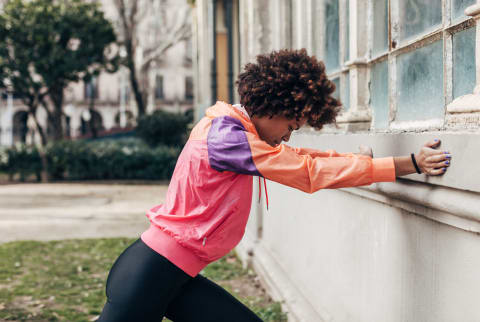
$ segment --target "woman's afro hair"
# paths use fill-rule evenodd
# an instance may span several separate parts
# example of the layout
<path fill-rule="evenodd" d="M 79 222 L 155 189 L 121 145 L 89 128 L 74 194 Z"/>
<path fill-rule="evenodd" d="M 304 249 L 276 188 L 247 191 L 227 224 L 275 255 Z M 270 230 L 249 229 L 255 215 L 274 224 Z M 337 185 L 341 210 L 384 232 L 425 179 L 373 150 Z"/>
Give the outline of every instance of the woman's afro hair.
<path fill-rule="evenodd" d="M 297 119 L 306 118 L 309 125 L 318 130 L 322 128 L 324 124 L 334 123 L 341 105 L 340 101 L 331 96 L 335 89 L 335 84 L 327 78 L 324 64 L 313 56 L 308 56 L 305 49 L 297 50 L 284 49 L 267 54 L 257 56 L 257 62 L 246 64 L 244 70 L 239 76 L 237 81 L 240 103 L 244 106 L 251 116 L 255 115 L 259 117 L 268 116 L 282 115 L 289 119 Z"/>

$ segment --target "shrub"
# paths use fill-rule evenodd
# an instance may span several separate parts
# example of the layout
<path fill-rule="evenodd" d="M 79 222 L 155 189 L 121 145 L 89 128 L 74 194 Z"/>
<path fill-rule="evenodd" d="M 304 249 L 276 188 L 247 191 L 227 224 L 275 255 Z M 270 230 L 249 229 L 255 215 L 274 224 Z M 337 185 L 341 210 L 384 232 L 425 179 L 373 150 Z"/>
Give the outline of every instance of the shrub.
<path fill-rule="evenodd" d="M 161 145 L 154 148 L 151 148 L 139 139 L 135 138 L 125 139 L 94 141 L 62 141 L 54 143 L 48 145 L 46 151 L 49 177 L 54 180 L 107 180 L 112 179 L 119 180 L 130 179 L 153 180 L 163 180 L 171 178 L 180 149 Z M 17 148 L 10 148 L 0 154 L 0 170 L 13 175 L 19 173 L 21 179 L 34 172 L 40 178 L 41 162 L 38 152 L 35 148 L 22 146 L 22 149 Z"/>
<path fill-rule="evenodd" d="M 143 116 L 138 119 L 138 124 L 135 130 L 137 136 L 144 140 L 149 145 L 153 147 L 161 145 L 180 147 L 184 145 L 188 137 L 188 125 L 193 121 L 193 114 L 190 110 L 185 113 L 174 113 L 158 110 L 151 114 Z"/>
<path fill-rule="evenodd" d="M 9 148 L 2 148 L 0 155 L 0 171 L 7 173 L 11 179 L 17 174 L 19 174 L 19 180 L 23 181 L 31 175 L 35 175 L 38 181 L 40 180 L 40 174 L 42 167 L 39 153 L 36 147 L 19 144 Z"/>

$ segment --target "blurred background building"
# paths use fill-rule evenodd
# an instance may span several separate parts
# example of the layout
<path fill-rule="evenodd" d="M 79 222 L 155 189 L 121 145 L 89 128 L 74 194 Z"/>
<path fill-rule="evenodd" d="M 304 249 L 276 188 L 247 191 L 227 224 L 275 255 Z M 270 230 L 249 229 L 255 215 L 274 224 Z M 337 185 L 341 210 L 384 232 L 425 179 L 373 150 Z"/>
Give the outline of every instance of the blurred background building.
<path fill-rule="evenodd" d="M 192 49 L 190 25 L 190 7 L 186 1 L 162 0 L 157 1 L 137 0 L 139 11 L 136 17 L 135 33 L 138 40 L 135 56 L 136 66 L 142 66 L 148 58 L 148 49 L 171 39 L 161 39 L 164 35 L 177 31 L 182 27 L 189 31 L 180 41 L 176 41 L 164 52 L 150 62 L 147 69 L 138 71 L 142 77 L 139 82 L 146 87 L 146 112 L 150 113 L 157 109 L 172 111 L 184 111 L 193 107 Z M 129 70 L 125 67 L 121 67 L 118 72 L 112 74 L 104 72 L 90 82 L 80 82 L 72 84 L 65 90 L 65 138 L 87 137 L 91 135 L 91 119 L 98 133 L 133 128 L 138 112 L 130 81 Z M 1 124 L 0 143 L 7 146 L 17 143 L 27 143 L 38 142 L 38 137 L 34 137 L 34 124 L 29 124 L 27 109 L 17 97 L 3 93 L 0 103 Z M 125 2 L 127 12 L 132 4 L 124 0 L 100 0 L 101 7 L 115 28 L 118 40 L 122 41 L 122 31 L 123 25 L 119 15 L 118 3 Z M 46 129 L 46 115 L 39 110 L 38 118 Z M 120 54 L 126 55 L 121 50 Z"/>
<path fill-rule="evenodd" d="M 253 200 L 251 217 L 239 253 L 259 271 L 275 297 L 283 300 L 292 320 L 315 321 L 480 321 L 478 302 L 480 295 L 480 184 L 478 166 L 480 113 L 480 1 L 471 0 L 219 0 L 196 0 L 193 23 L 194 73 L 194 101 L 197 119 L 202 117 L 206 108 L 218 100 L 239 102 L 234 83 L 242 66 L 255 60 L 255 55 L 283 48 L 305 48 L 325 62 L 329 76 L 337 85 L 336 95 L 343 101 L 343 111 L 338 120 L 338 128 L 329 127 L 317 133 L 308 128 L 293 136 L 289 144 L 321 149 L 333 148 L 341 152 L 355 152 L 360 144 L 373 146 L 374 156 L 407 155 L 418 150 L 426 141 L 436 138 L 442 139 L 442 147 L 453 153 L 452 166 L 443 177 L 428 178 L 422 175 L 410 175 L 393 183 L 377 184 L 367 187 L 320 191 L 311 196 L 269 181 L 270 210 L 266 210 L 258 200 Z"/>

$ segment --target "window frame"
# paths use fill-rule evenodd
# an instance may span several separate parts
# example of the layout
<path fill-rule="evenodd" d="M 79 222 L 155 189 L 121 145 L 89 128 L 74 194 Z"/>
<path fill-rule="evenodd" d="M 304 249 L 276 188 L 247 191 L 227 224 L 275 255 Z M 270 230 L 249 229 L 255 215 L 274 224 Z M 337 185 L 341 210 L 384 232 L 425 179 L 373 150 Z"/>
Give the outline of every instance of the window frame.
<path fill-rule="evenodd" d="M 355 67 L 352 60 L 351 48 L 352 36 L 350 28 L 351 24 L 352 3 L 354 6 L 356 2 L 349 0 L 333 0 L 338 1 L 339 27 L 339 32 L 338 36 L 339 40 L 339 68 L 331 72 L 327 70 L 327 77 L 333 81 L 338 81 L 340 85 L 336 90 L 342 103 L 349 102 L 349 106 L 342 106 L 342 110 L 338 120 L 338 124 L 348 122 L 348 111 L 352 104 L 351 87 L 352 89 L 351 78 L 351 70 Z M 309 51 L 324 61 L 326 56 L 326 27 L 325 22 L 326 8 L 326 4 L 325 0 L 312 0 L 308 9 L 312 17 L 307 17 L 302 23 L 309 24 L 310 28 L 304 27 L 308 32 L 307 46 L 303 46 Z M 319 15 L 322 19 L 317 19 Z M 295 19 L 291 22 L 295 24 Z M 298 43 L 297 47 L 302 45 Z M 317 26 L 316 22 L 320 22 Z"/>
<path fill-rule="evenodd" d="M 386 52 L 373 54 L 373 37 L 374 27 L 373 20 L 367 24 L 368 30 L 368 53 L 367 64 L 369 72 L 369 82 L 370 80 L 372 66 L 385 60 L 388 60 L 388 89 L 389 105 L 388 103 L 389 115 L 388 126 L 384 129 L 375 129 L 374 122 L 372 122 L 372 130 L 384 132 L 385 131 L 405 130 L 408 131 L 444 129 L 448 104 L 453 101 L 453 70 L 454 66 L 453 57 L 454 56 L 453 39 L 454 35 L 464 30 L 471 28 L 476 28 L 476 22 L 472 17 L 464 16 L 457 19 L 453 19 L 453 0 L 442 0 L 442 23 L 435 28 L 404 40 L 400 40 L 399 28 L 392 28 L 392 25 L 399 25 L 399 0 L 386 0 L 389 6 L 388 33 L 388 48 Z M 427 46 L 440 39 L 443 44 L 442 60 L 443 70 L 443 101 L 444 117 L 440 119 L 430 119 L 426 121 L 395 121 L 398 107 L 397 75 L 397 58 L 401 55 L 412 52 L 416 50 Z M 368 16 L 373 18 L 374 12 L 374 0 L 368 0 Z M 373 94 L 369 91 L 369 95 Z"/>
<path fill-rule="evenodd" d="M 340 68 L 333 72 L 327 71 L 327 75 L 332 81 L 338 78 L 340 85 L 340 97 L 343 103 L 349 98 L 350 103 L 348 108 L 344 108 L 337 118 L 340 129 L 326 126 L 326 130 L 332 132 L 341 132 L 345 130 L 386 132 L 446 129 L 450 103 L 455 100 L 453 95 L 454 81 L 454 55 L 453 40 L 455 35 L 464 30 L 472 28 L 476 31 L 476 42 L 478 42 L 480 29 L 478 17 L 466 16 L 454 18 L 454 0 L 441 0 L 442 22 L 434 28 L 400 41 L 399 29 L 391 27 L 398 24 L 400 15 L 399 9 L 401 0 L 388 0 L 388 46 L 386 51 L 377 53 L 373 52 L 373 28 L 374 0 L 339 0 L 339 36 Z M 433 118 L 422 121 L 417 120 L 407 121 L 395 121 L 398 106 L 397 79 L 397 57 L 428 45 L 439 39 L 442 43 L 443 89 L 443 117 L 437 119 Z M 307 17 L 300 21 L 293 16 L 290 21 L 292 33 L 290 41 L 293 48 L 305 47 L 310 52 L 323 60 L 326 56 L 325 44 L 326 40 L 325 12 L 326 0 L 307 0 L 293 6 L 307 6 Z M 388 111 L 387 127 L 376 128 L 371 98 L 373 94 L 370 87 L 372 67 L 376 64 L 386 60 L 388 69 L 388 103 L 386 107 Z M 308 31 L 307 41 L 296 41 L 294 34 L 297 29 Z M 347 47 L 345 36 L 347 25 L 350 27 Z M 479 64 L 478 56 L 475 62 L 476 74 L 478 75 Z M 348 47 L 349 53 L 349 60 L 344 59 Z M 476 43 L 476 55 L 479 56 L 478 49 L 480 44 Z M 480 80 L 476 79 L 476 85 L 479 89 Z M 480 5 L 479 1 L 471 7 Z M 356 126 L 363 122 L 363 126 Z M 396 43 L 394 47 L 392 40 Z"/>

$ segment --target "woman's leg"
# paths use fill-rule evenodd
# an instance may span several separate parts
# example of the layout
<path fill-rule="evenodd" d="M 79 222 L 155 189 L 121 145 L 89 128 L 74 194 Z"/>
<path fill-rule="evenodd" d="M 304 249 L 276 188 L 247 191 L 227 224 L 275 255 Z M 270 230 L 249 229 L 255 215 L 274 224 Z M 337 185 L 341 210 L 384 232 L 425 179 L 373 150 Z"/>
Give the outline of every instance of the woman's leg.
<path fill-rule="evenodd" d="M 139 239 L 126 249 L 115 262 L 108 276 L 106 289 L 107 297 L 107 302 L 98 321 L 102 322 L 111 321 L 119 322 L 123 321 L 134 322 L 153 321 L 161 321 L 165 313 L 168 304 L 186 282 L 193 279 L 162 256 L 151 249 Z"/>
<path fill-rule="evenodd" d="M 236 322 L 263 321 L 243 304 L 236 299 L 224 289 L 202 276 L 198 274 L 196 277 L 184 285 L 179 293 L 170 303 L 167 308 L 166 317 L 175 322 L 221 322 Z"/>

